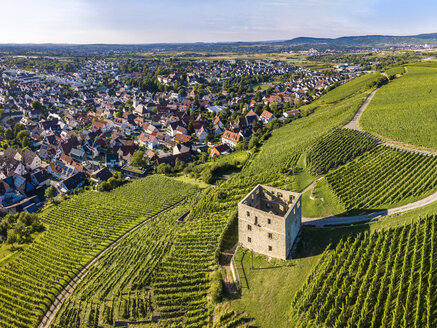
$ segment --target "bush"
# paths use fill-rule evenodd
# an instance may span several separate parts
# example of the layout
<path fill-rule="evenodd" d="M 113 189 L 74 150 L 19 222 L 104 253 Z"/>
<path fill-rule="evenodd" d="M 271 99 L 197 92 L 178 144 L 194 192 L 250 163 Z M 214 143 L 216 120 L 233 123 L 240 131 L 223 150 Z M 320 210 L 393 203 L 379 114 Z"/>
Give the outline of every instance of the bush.
<path fill-rule="evenodd" d="M 213 303 L 217 303 L 222 299 L 223 289 L 222 275 L 220 271 L 218 270 L 217 270 L 212 273 L 211 278 L 210 296 Z"/>

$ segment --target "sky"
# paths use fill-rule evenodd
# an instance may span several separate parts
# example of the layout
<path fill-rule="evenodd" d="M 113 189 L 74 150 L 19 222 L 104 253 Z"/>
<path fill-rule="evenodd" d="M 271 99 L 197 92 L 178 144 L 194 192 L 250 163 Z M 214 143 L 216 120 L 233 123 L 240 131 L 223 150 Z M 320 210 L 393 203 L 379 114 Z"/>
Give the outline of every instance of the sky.
<path fill-rule="evenodd" d="M 257 0 L 81 0 L 0 0 L 0 43 L 117 43 L 121 44 L 250 41 L 283 40 L 304 36 L 309 37 L 333 37 L 376 34 L 395 35 L 408 35 L 437 32 L 437 1 L 431 0 Z"/>

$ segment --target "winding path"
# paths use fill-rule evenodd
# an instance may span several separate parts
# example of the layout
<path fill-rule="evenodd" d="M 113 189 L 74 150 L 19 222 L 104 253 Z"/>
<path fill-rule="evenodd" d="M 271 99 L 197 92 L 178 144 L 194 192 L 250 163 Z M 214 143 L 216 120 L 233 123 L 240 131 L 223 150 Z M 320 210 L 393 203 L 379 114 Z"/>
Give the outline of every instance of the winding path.
<path fill-rule="evenodd" d="M 407 211 L 423 207 L 437 201 L 437 191 L 435 193 L 423 199 L 395 208 L 370 213 L 361 215 L 345 217 L 337 216 L 331 216 L 315 218 L 308 218 L 302 217 L 302 224 L 307 225 L 313 225 L 319 227 L 324 227 L 334 225 L 343 225 L 364 222 L 380 217 L 397 213 L 401 213 Z M 430 156 L 437 156 L 437 153 L 421 150 L 413 149 L 393 144 L 389 142 L 383 141 L 372 135 L 362 130 L 358 125 L 358 121 L 360 117 L 369 104 L 380 87 L 379 87 L 372 91 L 363 103 L 352 120 L 343 127 L 344 128 L 356 130 L 361 132 L 373 138 L 378 144 L 410 152 L 418 153 Z M 319 178 L 306 188 L 305 191 L 314 186 L 320 179 Z"/>
<path fill-rule="evenodd" d="M 55 317 L 57 313 L 60 309 L 63 303 L 72 293 L 77 286 L 84 278 L 87 274 L 89 270 L 93 265 L 97 264 L 100 259 L 109 251 L 117 247 L 123 239 L 146 224 L 146 223 L 155 218 L 161 214 L 166 212 L 172 209 L 181 203 L 183 201 L 179 201 L 145 220 L 138 224 L 134 227 L 126 232 L 118 238 L 102 251 L 92 260 L 73 278 L 69 282 L 65 287 L 54 300 L 38 326 L 38 328 L 48 328 Z"/>

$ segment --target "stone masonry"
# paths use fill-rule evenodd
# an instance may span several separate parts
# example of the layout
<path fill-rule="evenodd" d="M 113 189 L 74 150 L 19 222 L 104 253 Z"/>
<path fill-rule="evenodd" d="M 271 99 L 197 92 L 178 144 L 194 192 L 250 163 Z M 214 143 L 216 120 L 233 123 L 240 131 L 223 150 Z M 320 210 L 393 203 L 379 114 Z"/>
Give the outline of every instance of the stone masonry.
<path fill-rule="evenodd" d="M 257 185 L 238 205 L 238 222 L 239 244 L 244 247 L 258 253 L 281 259 L 287 259 L 301 227 L 301 194 L 262 185 Z"/>

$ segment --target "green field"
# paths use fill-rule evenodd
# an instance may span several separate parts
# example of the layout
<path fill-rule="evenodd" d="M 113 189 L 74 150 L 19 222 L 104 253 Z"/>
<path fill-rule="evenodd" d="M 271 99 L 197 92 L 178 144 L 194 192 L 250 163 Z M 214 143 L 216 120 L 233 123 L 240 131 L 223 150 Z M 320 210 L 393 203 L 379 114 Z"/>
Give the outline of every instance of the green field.
<path fill-rule="evenodd" d="M 29 247 L 2 262 L 0 269 L 0 327 L 35 327 L 53 300 L 68 282 L 91 260 L 111 243 L 124 233 L 147 218 L 184 199 L 187 195 L 195 192 L 197 187 L 160 176 L 153 176 L 129 183 L 111 192 L 85 192 L 50 208 L 41 214 L 41 219 L 47 228 L 46 232 Z"/>
<path fill-rule="evenodd" d="M 434 291 L 436 281 L 435 268 L 435 259 L 437 255 L 437 249 L 435 233 L 437 223 L 435 215 L 398 228 L 371 233 L 364 233 L 344 239 L 331 249 L 324 252 L 321 260 L 308 277 L 306 282 L 296 294 L 291 306 L 298 327 L 435 327 L 437 323 L 436 297 Z"/>
<path fill-rule="evenodd" d="M 334 192 L 347 210 L 356 210 L 360 211 L 392 208 L 412 202 L 429 195 L 437 190 L 437 157 L 423 155 L 417 153 L 404 151 L 381 145 L 353 161 L 328 174 L 326 178 Z"/>
<path fill-rule="evenodd" d="M 380 89 L 362 115 L 359 121 L 359 125 L 365 130 L 400 143 L 411 145 L 417 147 L 423 147 L 431 149 L 437 149 L 437 91 L 436 87 L 437 83 L 437 66 L 434 64 L 421 64 L 419 65 L 408 65 L 405 74 L 401 77 L 394 80 Z"/>

